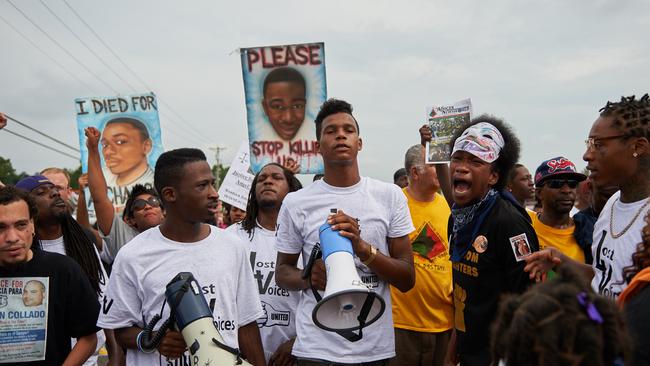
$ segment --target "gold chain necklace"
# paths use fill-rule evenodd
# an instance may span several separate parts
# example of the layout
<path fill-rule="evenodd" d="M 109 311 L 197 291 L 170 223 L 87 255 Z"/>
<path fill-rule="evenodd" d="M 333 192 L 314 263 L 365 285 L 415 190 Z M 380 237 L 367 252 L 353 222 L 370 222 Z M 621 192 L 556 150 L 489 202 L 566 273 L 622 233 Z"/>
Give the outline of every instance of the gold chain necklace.
<path fill-rule="evenodd" d="M 616 239 L 620 237 L 626 233 L 634 223 L 640 215 L 643 210 L 650 204 L 650 198 L 647 199 L 645 204 L 637 211 L 635 215 L 625 228 L 621 232 L 617 234 L 614 233 L 613 225 L 614 217 L 614 205 L 617 203 L 615 202 L 621 200 L 618 197 L 613 203 L 610 209 L 610 233 L 613 238 Z"/>

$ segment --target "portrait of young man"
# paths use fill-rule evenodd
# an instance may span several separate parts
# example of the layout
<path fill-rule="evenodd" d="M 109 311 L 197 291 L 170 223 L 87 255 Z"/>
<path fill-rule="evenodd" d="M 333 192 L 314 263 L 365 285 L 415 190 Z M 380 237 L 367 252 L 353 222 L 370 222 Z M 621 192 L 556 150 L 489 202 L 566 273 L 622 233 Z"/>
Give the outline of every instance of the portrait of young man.
<path fill-rule="evenodd" d="M 129 117 L 118 117 L 108 121 L 104 127 L 100 141 L 102 154 L 105 164 L 104 174 L 106 178 L 108 186 L 129 186 L 138 183 L 153 183 L 153 171 L 148 163 L 148 156 L 152 149 L 153 144 L 146 126 L 142 121 Z"/>
<path fill-rule="evenodd" d="M 306 83 L 304 78 L 300 72 L 295 69 L 287 67 L 282 67 L 273 70 L 266 77 L 263 84 L 263 95 L 262 104 L 264 112 L 269 122 L 279 137 L 286 141 L 293 140 L 302 126 L 305 118 L 306 100 Z"/>

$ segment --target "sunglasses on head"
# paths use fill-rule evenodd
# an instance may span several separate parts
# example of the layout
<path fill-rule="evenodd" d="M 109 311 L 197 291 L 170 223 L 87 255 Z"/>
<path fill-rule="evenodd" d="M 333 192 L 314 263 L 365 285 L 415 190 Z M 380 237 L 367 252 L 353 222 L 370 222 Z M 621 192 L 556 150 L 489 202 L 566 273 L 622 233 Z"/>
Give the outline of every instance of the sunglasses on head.
<path fill-rule="evenodd" d="M 153 196 L 146 200 L 142 199 L 136 199 L 133 203 L 132 207 L 132 211 L 134 212 L 142 210 L 148 205 L 154 208 L 160 207 L 160 202 L 158 198 Z"/>
<path fill-rule="evenodd" d="M 577 188 L 577 187 L 579 183 L 577 180 L 567 179 L 549 179 L 545 181 L 539 186 L 546 186 L 552 189 L 558 189 L 564 186 L 565 184 L 569 186 L 569 188 L 573 189 Z"/>

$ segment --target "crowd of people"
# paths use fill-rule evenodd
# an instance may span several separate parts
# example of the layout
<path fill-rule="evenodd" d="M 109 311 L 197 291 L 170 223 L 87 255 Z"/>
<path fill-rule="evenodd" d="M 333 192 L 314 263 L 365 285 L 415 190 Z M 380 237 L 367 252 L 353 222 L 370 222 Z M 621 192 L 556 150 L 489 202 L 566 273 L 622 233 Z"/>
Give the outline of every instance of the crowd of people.
<path fill-rule="evenodd" d="M 174 316 L 165 292 L 167 284 L 180 272 L 192 272 L 209 307 L 225 350 L 256 365 L 650 365 L 650 131 L 650 99 L 648 94 L 606 103 L 588 132 L 584 155 L 589 175 L 578 171 L 574 162 L 554 152 L 533 170 L 519 163 L 521 142 L 506 121 L 484 114 L 460 127 L 450 141 L 450 163 L 426 164 L 426 145 L 433 133 L 426 124 L 419 129 L 419 141 L 404 152 L 404 166 L 395 172 L 393 184 L 360 175 L 358 156 L 364 144 L 350 103 L 332 98 L 323 103 L 315 120 L 318 148 L 324 162 L 324 172 L 305 188 L 296 177 L 297 165 L 268 164 L 254 175 L 245 210 L 220 202 L 215 186 L 215 178 L 203 152 L 193 148 L 172 149 L 159 156 L 153 171 L 153 188 L 134 185 L 120 214 L 110 199 L 98 149 L 102 134 L 95 128 L 85 129 L 89 173 L 81 177 L 78 198 L 71 194 L 69 174 L 61 168 L 49 168 L 0 189 L 0 284 L 19 284 L 23 307 L 45 309 L 45 333 L 21 350 L 2 348 L 18 335 L 0 326 L 0 362 L 16 365 L 97 365 L 104 350 L 109 365 L 192 365 L 197 347 L 175 328 L 166 329 L 156 321 Z M 315 312 L 335 268 L 317 257 L 322 224 L 349 240 L 358 278 L 386 307 L 377 320 L 364 325 L 367 309 L 360 312 L 358 333 L 317 326 Z M 95 220 L 89 219 L 87 201 L 94 202 Z M 0 313 L 9 300 L 0 290 Z M 7 123 L 0 113 L 0 130 Z"/>

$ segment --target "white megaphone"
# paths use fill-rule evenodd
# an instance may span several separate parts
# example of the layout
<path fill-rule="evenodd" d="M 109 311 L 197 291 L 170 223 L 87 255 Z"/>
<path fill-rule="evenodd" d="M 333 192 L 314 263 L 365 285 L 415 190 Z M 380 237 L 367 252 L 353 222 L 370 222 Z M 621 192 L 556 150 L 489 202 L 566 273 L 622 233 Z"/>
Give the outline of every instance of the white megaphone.
<path fill-rule="evenodd" d="M 213 321 L 213 315 L 204 297 L 200 286 L 191 273 L 187 272 L 180 272 L 167 284 L 165 295 L 170 307 L 171 316 L 161 327 L 155 336 L 151 337 L 153 326 L 160 319 L 160 315 L 155 316 L 145 330 L 142 342 L 144 352 L 153 352 L 158 346 L 167 329 L 174 323 L 181 333 L 190 353 L 190 361 L 192 366 L 207 365 L 223 366 L 230 365 L 251 365 L 240 358 L 239 350 L 225 345 Z"/>
<path fill-rule="evenodd" d="M 350 240 L 342 236 L 326 223 L 319 228 L 319 236 L 322 255 L 326 268 L 327 282 L 324 295 L 321 300 L 319 293 L 314 290 L 314 294 L 318 302 L 312 311 L 312 319 L 317 326 L 327 331 L 335 332 L 353 342 L 360 340 L 362 336 L 362 329 L 378 320 L 385 311 L 385 303 L 383 299 L 361 281 L 354 262 L 352 245 Z M 358 330 L 358 334 L 352 333 Z"/>

